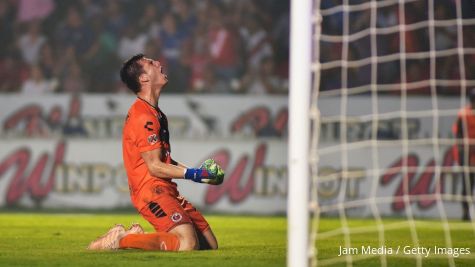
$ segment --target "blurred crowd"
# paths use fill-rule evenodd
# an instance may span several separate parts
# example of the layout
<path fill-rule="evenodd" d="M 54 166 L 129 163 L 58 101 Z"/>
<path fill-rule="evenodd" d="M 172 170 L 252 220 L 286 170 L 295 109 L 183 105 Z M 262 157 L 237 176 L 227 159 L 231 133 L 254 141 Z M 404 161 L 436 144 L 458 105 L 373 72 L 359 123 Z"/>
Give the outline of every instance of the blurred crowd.
<path fill-rule="evenodd" d="M 346 86 L 350 88 L 365 87 L 375 81 L 371 81 L 372 63 L 369 59 L 373 56 L 379 56 L 378 63 L 374 64 L 377 69 L 377 84 L 394 84 L 393 93 L 399 93 L 401 88 L 399 84 L 404 80 L 412 84 L 407 93 L 426 94 L 431 94 L 431 89 L 428 82 L 423 82 L 430 80 L 431 62 L 431 56 L 428 52 L 434 49 L 438 54 L 433 58 L 435 69 L 435 78 L 439 80 L 451 80 L 451 83 L 439 83 L 436 89 L 438 94 L 456 94 L 460 92 L 460 79 L 475 80 L 475 27 L 473 21 L 465 24 L 461 29 L 464 33 L 458 37 L 456 2 L 461 4 L 461 17 L 467 21 L 475 18 L 475 0 L 441 0 L 433 1 L 434 5 L 433 20 L 438 21 L 445 21 L 444 25 L 435 26 L 432 33 L 430 25 L 426 23 L 431 17 L 429 13 L 430 8 L 428 0 L 405 1 L 404 8 L 404 16 L 400 16 L 400 8 L 398 2 L 377 8 L 375 21 L 371 22 L 372 14 L 370 8 L 362 10 L 353 9 L 349 14 L 348 41 L 346 59 L 351 62 L 360 63 L 355 66 L 349 66 L 346 73 L 347 80 Z M 323 16 L 322 34 L 330 36 L 340 36 L 344 34 L 345 17 L 341 11 Z M 341 65 L 322 69 L 320 90 L 330 90 L 342 87 L 342 69 Z M 323 63 L 342 60 L 344 43 L 340 41 L 321 41 L 320 59 Z M 336 6 L 341 5 L 341 0 L 322 1 L 322 10 L 330 10 Z M 363 32 L 371 28 L 372 22 L 376 26 L 376 46 L 372 48 L 370 32 Z M 418 26 L 412 28 L 408 26 L 404 36 L 405 42 L 400 41 L 399 24 L 414 25 Z M 363 0 L 349 0 L 350 6 L 368 2 Z M 407 57 L 403 65 L 398 54 L 406 51 Z M 463 52 L 460 48 L 469 48 L 473 51 L 465 50 L 463 58 L 458 56 Z M 412 58 L 408 54 L 417 55 Z M 463 44 L 457 43 L 463 39 Z M 362 63 L 363 58 L 368 61 Z M 462 70 L 460 62 L 464 65 Z M 405 71 L 401 72 L 402 67 Z"/>
<path fill-rule="evenodd" d="M 135 54 L 140 53 L 162 61 L 170 80 L 166 93 L 284 94 L 288 92 L 289 38 L 289 20 L 290 0 L 103 0 L 2 0 L 0 4 L 0 92 L 23 92 L 33 94 L 53 92 L 87 92 L 96 93 L 129 92 L 119 80 L 118 71 L 122 61 Z M 436 79 L 456 81 L 463 77 L 468 80 L 475 80 L 475 54 L 469 50 L 460 58 L 461 48 L 475 48 L 475 24 L 468 23 L 462 27 L 463 36 L 459 40 L 455 0 L 434 0 L 434 20 L 451 22 L 431 28 L 428 24 L 406 30 L 403 43 L 397 25 L 403 23 L 410 25 L 427 22 L 429 17 L 429 0 L 407 1 L 404 5 L 404 22 L 397 2 L 377 8 L 375 26 L 378 33 L 373 35 L 368 30 L 371 26 L 371 9 L 350 9 L 348 29 L 344 27 L 345 19 L 342 10 L 323 16 L 322 35 L 327 36 L 340 36 L 340 41 L 322 40 L 320 47 L 320 56 L 322 63 L 339 61 L 345 59 L 358 64 L 349 66 L 344 76 L 342 65 L 322 69 L 320 91 L 342 88 L 345 76 L 347 88 L 366 87 L 373 82 L 380 84 L 395 84 L 395 91 L 401 90 L 397 85 L 404 80 L 411 83 L 410 92 L 429 95 L 431 89 L 427 81 L 430 77 L 431 65 L 430 49 L 440 52 L 434 59 Z M 466 19 L 475 19 L 474 0 L 460 0 L 462 17 Z M 438 93 L 453 94 L 460 92 L 460 82 L 438 84 Z M 372 63 L 367 59 L 378 55 L 376 81 L 371 79 Z M 320 1 L 324 11 L 341 4 L 341 0 Z M 425 54 L 413 58 L 409 57 L 401 64 L 400 52 Z M 343 53 L 346 46 L 341 37 L 345 30 L 349 35 L 347 53 Z M 349 0 L 351 6 L 367 2 L 363 0 Z M 377 46 L 371 48 L 371 36 L 376 36 Z"/>
<path fill-rule="evenodd" d="M 288 90 L 289 36 L 289 0 L 242 0 L 238 1 L 226 0 L 55 0 L 1 0 L 0 8 L 0 93 L 21 92 L 32 94 L 40 94 L 57 92 L 78 93 L 84 92 L 97 93 L 128 92 L 120 82 L 118 72 L 123 61 L 133 55 L 143 52 L 146 56 L 161 60 L 170 79 L 166 92 L 171 93 L 211 93 L 286 94 Z"/>

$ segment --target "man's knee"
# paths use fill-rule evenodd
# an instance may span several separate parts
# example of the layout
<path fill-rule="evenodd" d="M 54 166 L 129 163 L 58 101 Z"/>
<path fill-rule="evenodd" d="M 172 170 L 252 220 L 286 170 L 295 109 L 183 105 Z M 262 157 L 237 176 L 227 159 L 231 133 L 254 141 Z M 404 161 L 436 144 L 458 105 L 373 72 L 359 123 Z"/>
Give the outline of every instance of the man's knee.
<path fill-rule="evenodd" d="M 185 251 L 198 250 L 199 248 L 199 244 L 196 237 L 194 236 L 183 236 L 179 237 L 180 242 L 179 251 Z"/>
<path fill-rule="evenodd" d="M 218 243 L 216 238 L 214 234 L 211 229 L 210 227 L 209 229 L 204 232 L 197 232 L 198 239 L 199 241 L 199 245 L 201 250 L 213 250 L 218 249 Z"/>
<path fill-rule="evenodd" d="M 192 224 L 183 224 L 176 227 L 169 232 L 177 236 L 180 242 L 179 251 L 185 251 L 198 250 L 199 248 L 199 243 L 197 238 L 196 233 Z"/>

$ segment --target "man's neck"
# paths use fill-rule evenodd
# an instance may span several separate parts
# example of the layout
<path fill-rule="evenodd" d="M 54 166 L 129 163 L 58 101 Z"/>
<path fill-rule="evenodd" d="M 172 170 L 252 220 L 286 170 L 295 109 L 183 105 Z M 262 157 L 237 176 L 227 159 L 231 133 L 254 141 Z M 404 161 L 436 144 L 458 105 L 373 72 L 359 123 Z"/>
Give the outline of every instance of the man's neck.
<path fill-rule="evenodd" d="M 160 91 L 159 91 L 156 93 L 155 94 L 153 90 L 143 90 L 145 91 L 140 91 L 137 95 L 137 97 L 148 103 L 150 105 L 156 108 L 158 106 L 158 102 L 160 95 Z"/>

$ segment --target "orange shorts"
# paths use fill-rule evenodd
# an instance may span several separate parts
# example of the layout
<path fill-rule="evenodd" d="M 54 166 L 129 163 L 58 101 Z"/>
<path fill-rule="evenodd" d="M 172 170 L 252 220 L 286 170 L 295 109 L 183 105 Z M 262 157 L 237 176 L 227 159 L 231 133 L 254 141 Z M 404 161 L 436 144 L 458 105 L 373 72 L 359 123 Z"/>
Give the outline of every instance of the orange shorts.
<path fill-rule="evenodd" d="M 196 230 L 202 233 L 209 229 L 209 224 L 199 211 L 196 210 L 191 203 L 187 201 L 184 197 L 180 196 L 177 190 L 164 187 L 157 187 L 155 191 L 157 194 L 155 198 L 146 206 L 140 210 L 140 214 L 154 227 L 157 232 L 167 232 L 179 225 L 188 223 L 193 224 Z"/>

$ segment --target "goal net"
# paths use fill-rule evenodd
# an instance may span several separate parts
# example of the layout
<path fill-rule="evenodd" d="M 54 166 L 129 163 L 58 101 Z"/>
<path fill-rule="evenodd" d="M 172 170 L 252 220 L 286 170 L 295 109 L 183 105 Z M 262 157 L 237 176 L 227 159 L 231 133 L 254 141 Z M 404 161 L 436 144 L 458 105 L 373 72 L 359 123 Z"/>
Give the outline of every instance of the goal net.
<path fill-rule="evenodd" d="M 337 264 L 351 266 L 360 260 L 373 258 L 383 266 L 388 266 L 391 257 L 409 257 L 416 266 L 429 265 L 425 251 L 408 251 L 417 248 L 429 249 L 429 245 L 421 240 L 427 238 L 419 228 L 440 227 L 441 241 L 431 245 L 430 259 L 439 258 L 444 265 L 455 266 L 455 255 L 446 251 L 457 247 L 454 237 L 454 221 L 475 231 L 475 221 L 461 222 L 464 201 L 473 220 L 475 216 L 471 194 L 461 194 L 463 185 L 468 186 L 470 166 L 459 162 L 458 146 L 473 143 L 467 139 L 456 139 L 453 130 L 459 111 L 467 105 L 470 89 L 475 88 L 475 22 L 473 1 L 455 0 L 391 0 L 369 1 L 355 0 L 317 1 L 305 1 L 312 12 L 308 17 L 300 14 L 298 20 L 301 26 L 307 18 L 312 28 L 298 28 L 302 35 L 311 34 L 310 54 L 305 54 L 306 47 L 291 48 L 289 131 L 289 266 L 324 266 Z M 311 58 L 310 77 L 300 74 L 305 57 Z M 299 221 L 309 221 L 302 226 L 309 230 L 307 239 L 293 227 Z M 304 253 L 291 252 L 299 241 L 307 246 Z M 399 242 L 392 240 L 391 231 L 405 231 Z M 298 39 L 297 33 L 291 33 L 291 47 L 306 39 Z M 308 176 L 310 192 L 307 196 L 304 186 L 294 184 L 303 180 L 305 185 Z M 308 207 L 309 216 L 294 211 L 298 206 Z M 305 91 L 304 84 L 293 79 L 309 79 L 309 92 Z M 305 147 L 308 155 L 299 157 L 299 146 Z M 304 135 L 307 128 L 297 128 L 299 123 L 308 124 L 309 136 Z M 298 1 L 293 1 L 291 15 L 295 16 Z M 305 261 L 294 264 L 299 256 L 307 257 Z M 308 175 L 294 173 L 303 167 Z M 473 251 L 462 256 L 475 259 Z M 435 253 L 437 247 L 447 249 L 442 253 Z M 371 239 L 370 243 L 366 242 L 365 236 Z"/>

